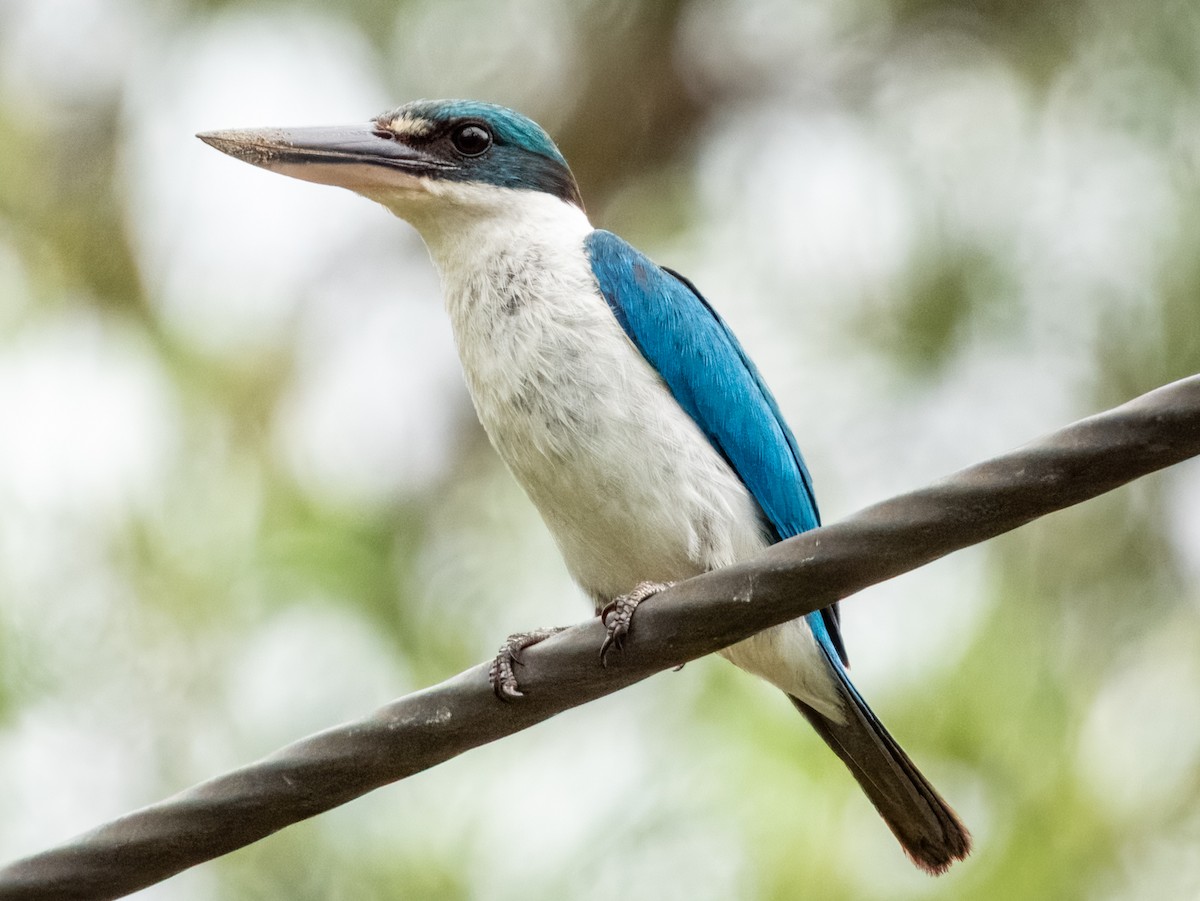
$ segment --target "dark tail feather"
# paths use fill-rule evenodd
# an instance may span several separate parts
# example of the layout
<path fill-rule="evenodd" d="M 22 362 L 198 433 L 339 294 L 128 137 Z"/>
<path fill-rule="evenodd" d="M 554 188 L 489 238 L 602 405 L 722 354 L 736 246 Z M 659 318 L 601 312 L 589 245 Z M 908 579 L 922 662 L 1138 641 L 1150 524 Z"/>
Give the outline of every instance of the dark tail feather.
<path fill-rule="evenodd" d="M 849 682 L 841 668 L 830 661 L 838 678 L 846 716 L 846 724 L 836 723 L 795 697 L 788 698 L 845 764 L 914 863 L 931 874 L 940 876 L 954 861 L 964 859 L 971 849 L 971 837 L 955 813 L 919 771 L 908 756 L 882 725 Z"/>

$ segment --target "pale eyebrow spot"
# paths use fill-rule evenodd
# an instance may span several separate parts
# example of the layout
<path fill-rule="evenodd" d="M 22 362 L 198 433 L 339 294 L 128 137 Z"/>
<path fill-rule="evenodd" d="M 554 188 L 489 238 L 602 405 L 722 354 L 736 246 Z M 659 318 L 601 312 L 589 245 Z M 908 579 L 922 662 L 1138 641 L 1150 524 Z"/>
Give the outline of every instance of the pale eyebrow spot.
<path fill-rule="evenodd" d="M 426 118 L 405 113 L 392 116 L 386 114 L 375 119 L 376 124 L 390 131 L 397 136 L 426 137 L 435 129 L 435 123 Z"/>

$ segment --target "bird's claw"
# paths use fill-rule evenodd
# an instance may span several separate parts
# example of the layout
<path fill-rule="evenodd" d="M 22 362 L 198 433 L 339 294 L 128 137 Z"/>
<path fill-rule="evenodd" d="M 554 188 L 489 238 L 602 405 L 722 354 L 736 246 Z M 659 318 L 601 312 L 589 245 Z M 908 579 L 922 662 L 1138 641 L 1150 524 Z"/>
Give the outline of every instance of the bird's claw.
<path fill-rule="evenodd" d="M 565 627 L 556 627 L 512 634 L 508 637 L 498 651 L 489 668 L 488 680 L 497 698 L 507 703 L 524 697 L 516 677 L 516 668 L 524 665 L 521 655 L 524 650 L 562 631 Z M 608 654 L 612 648 L 623 650 L 625 639 L 629 633 L 634 612 L 643 601 L 669 587 L 671 583 L 641 582 L 630 592 L 616 598 L 601 609 L 599 618 L 608 631 L 600 649 L 600 663 L 606 666 Z"/>
<path fill-rule="evenodd" d="M 670 587 L 670 583 L 641 582 L 631 591 L 612 600 L 601 609 L 599 616 L 607 631 L 606 636 L 600 648 L 600 661 L 603 666 L 607 666 L 607 658 L 611 649 L 623 650 L 625 639 L 629 633 L 634 612 L 641 603 L 656 594 Z"/>
<path fill-rule="evenodd" d="M 512 634 L 506 639 L 493 660 L 488 672 L 488 679 L 497 698 L 506 702 L 513 701 L 526 696 L 520 689 L 516 676 L 515 667 L 524 665 L 520 655 L 526 649 L 563 630 L 563 626 Z"/>

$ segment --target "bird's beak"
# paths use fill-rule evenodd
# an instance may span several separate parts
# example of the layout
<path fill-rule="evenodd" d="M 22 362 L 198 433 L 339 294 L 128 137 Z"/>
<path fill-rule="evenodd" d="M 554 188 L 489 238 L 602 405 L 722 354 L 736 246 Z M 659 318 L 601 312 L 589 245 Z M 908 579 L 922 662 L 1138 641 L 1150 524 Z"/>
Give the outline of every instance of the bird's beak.
<path fill-rule="evenodd" d="M 202 132 L 196 136 L 214 148 L 256 166 L 308 181 L 348 188 L 370 196 L 389 191 L 418 188 L 426 178 L 448 168 L 448 164 L 368 124 L 338 127 L 279 128 Z"/>

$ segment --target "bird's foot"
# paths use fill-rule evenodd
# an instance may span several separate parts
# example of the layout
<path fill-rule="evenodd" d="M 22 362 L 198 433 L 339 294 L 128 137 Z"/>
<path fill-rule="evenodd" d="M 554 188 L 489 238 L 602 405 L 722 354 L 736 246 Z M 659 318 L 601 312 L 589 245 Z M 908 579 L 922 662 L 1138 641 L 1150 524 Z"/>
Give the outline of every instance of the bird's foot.
<path fill-rule="evenodd" d="M 674 583 L 641 582 L 630 592 L 614 599 L 602 608 L 599 615 L 608 632 L 600 650 L 600 658 L 602 665 L 607 665 L 607 656 L 612 647 L 622 651 L 625 638 L 629 632 L 634 612 L 641 603 L 656 594 L 670 587 Z"/>
<path fill-rule="evenodd" d="M 564 630 L 567 627 L 554 627 L 513 634 L 509 636 L 499 650 L 489 669 L 488 677 L 494 693 L 501 701 L 509 701 L 524 697 L 524 693 L 520 691 L 514 667 L 523 665 L 520 655 L 526 649 Z"/>

